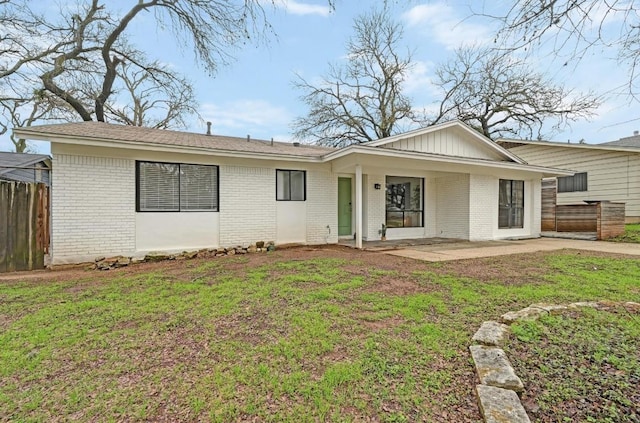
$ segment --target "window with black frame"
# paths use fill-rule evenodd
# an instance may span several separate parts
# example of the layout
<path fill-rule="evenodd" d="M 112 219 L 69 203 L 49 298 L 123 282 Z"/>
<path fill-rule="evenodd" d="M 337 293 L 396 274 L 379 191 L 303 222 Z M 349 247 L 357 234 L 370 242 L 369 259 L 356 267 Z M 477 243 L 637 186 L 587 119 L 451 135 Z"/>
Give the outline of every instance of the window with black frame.
<path fill-rule="evenodd" d="M 423 227 L 423 203 L 424 179 L 420 178 L 391 176 L 386 176 L 386 226 L 390 228 Z"/>
<path fill-rule="evenodd" d="M 171 212 L 194 211 L 218 211 L 218 166 L 203 165 L 137 161 L 136 166 L 136 211 L 141 212 Z"/>
<path fill-rule="evenodd" d="M 499 229 L 516 228 L 523 228 L 524 218 L 524 181 L 518 180 L 506 180 L 500 179 L 499 184 Z"/>
<path fill-rule="evenodd" d="M 284 170 L 278 169 L 276 172 L 276 201 L 306 201 L 306 171 L 298 170 Z"/>

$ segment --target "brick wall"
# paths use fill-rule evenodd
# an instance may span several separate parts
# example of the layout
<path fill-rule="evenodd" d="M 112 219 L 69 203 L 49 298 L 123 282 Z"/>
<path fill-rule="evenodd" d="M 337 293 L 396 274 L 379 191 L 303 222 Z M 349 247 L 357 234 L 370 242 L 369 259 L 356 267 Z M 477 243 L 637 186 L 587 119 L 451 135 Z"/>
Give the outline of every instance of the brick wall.
<path fill-rule="evenodd" d="M 275 168 L 268 168 L 233 166 L 220 166 L 220 246 L 248 245 L 260 240 L 267 241 L 275 241 L 276 235 L 276 206 L 275 195 L 276 191 Z"/>
<path fill-rule="evenodd" d="M 337 243 L 338 239 L 337 200 L 337 176 L 327 171 L 307 171 L 307 203 L 306 236 L 308 244 Z M 330 230 L 326 229 L 329 224 Z"/>
<path fill-rule="evenodd" d="M 52 232 L 52 245 L 51 256 L 53 264 L 91 260 L 98 255 L 132 254 L 135 248 L 135 160 L 54 154 L 53 159 L 53 185 L 51 194 Z"/>
<path fill-rule="evenodd" d="M 437 225 L 436 236 L 448 238 L 453 238 L 468 239 L 469 235 L 469 174 L 455 174 L 455 175 L 438 178 L 436 180 L 436 186 L 437 208 L 436 215 Z"/>
<path fill-rule="evenodd" d="M 473 241 L 478 240 L 486 240 L 493 239 L 494 230 L 497 226 L 498 222 L 497 218 L 498 208 L 498 189 L 499 183 L 497 178 L 493 176 L 479 175 L 470 175 L 469 184 L 469 202 L 470 206 L 469 215 L 469 240 Z"/>

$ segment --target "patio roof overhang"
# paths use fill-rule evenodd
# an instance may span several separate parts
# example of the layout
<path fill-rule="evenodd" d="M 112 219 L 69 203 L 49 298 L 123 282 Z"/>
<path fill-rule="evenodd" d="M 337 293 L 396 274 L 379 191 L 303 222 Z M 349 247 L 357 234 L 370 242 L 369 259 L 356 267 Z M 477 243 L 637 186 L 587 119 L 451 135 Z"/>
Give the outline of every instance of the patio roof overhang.
<path fill-rule="evenodd" d="M 373 173 L 377 169 L 389 169 L 425 171 L 437 173 L 468 173 L 490 175 L 499 175 L 505 177 L 521 177 L 526 174 L 533 178 L 537 175 L 541 178 L 573 175 L 574 171 L 518 163 L 507 161 L 497 161 L 484 159 L 452 156 L 358 145 L 348 147 L 328 154 L 323 157 L 323 161 L 332 163 L 332 171 L 339 173 L 354 173 L 356 165 L 360 165 L 366 173 Z"/>

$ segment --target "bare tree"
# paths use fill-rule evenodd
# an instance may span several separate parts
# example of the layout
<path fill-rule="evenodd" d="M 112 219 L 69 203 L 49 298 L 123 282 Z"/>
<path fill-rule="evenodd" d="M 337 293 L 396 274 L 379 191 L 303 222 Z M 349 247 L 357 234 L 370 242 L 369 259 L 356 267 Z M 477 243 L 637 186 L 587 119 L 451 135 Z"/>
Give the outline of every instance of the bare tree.
<path fill-rule="evenodd" d="M 150 15 L 160 29 L 170 31 L 182 51 L 192 50 L 195 59 L 210 74 L 215 73 L 219 66 L 228 64 L 233 57 L 234 50 L 246 43 L 261 40 L 271 29 L 263 9 L 264 0 L 131 0 L 129 8 L 120 11 L 121 3 L 96 0 L 79 0 L 61 5 L 59 14 L 41 12 L 37 3 L 26 0 L 0 0 L 0 102 L 5 98 L 30 98 L 25 92 L 15 91 L 25 87 L 24 80 L 36 81 L 35 89 L 41 88 L 50 95 L 57 98 L 80 119 L 106 121 L 110 116 L 121 122 L 149 124 L 142 116 L 150 117 L 152 107 L 164 110 L 167 115 L 150 124 L 167 127 L 182 123 L 185 113 L 193 112 L 194 104 L 193 90 L 186 80 L 159 66 L 157 60 L 149 60 L 127 37 L 128 32 L 142 14 Z M 119 102 L 125 92 L 140 100 L 145 98 L 144 112 L 135 104 L 128 111 Z M 152 89 L 153 95 L 149 91 L 151 86 L 158 88 L 164 83 L 168 84 L 167 89 Z M 180 91 L 170 92 L 169 87 Z M 333 7 L 333 0 L 326 1 Z"/>
<path fill-rule="evenodd" d="M 23 139 L 17 137 L 9 130 L 14 127 L 24 127 L 31 126 L 37 122 L 43 122 L 65 120 L 70 118 L 71 113 L 59 99 L 50 95 L 43 90 L 35 90 L 29 97 L 19 98 L 0 98 L 0 108 L 2 119 L 0 119 L 0 136 L 9 132 L 9 138 L 13 144 L 14 151 L 18 153 L 26 153 L 35 151 L 25 138 Z"/>
<path fill-rule="evenodd" d="M 105 120 L 105 105 L 113 93 L 119 65 L 124 62 L 137 64 L 141 53 L 127 43 L 125 31 L 141 12 L 152 12 L 158 24 L 168 27 L 180 43 L 192 46 L 196 58 L 210 72 L 215 72 L 219 64 L 227 63 L 230 57 L 230 49 L 244 42 L 258 32 L 258 26 L 267 26 L 260 1 L 256 0 L 240 2 L 192 0 L 179 1 L 167 0 L 139 0 L 120 17 L 97 0 L 84 1 L 75 13 L 64 15 L 58 23 L 35 12 L 26 1 L 9 2 L 0 18 L 7 28 L 7 34 L 1 41 L 0 53 L 3 63 L 0 79 L 25 70 L 38 73 L 44 89 L 68 103 L 83 120 Z M 66 77 L 71 73 L 92 72 L 98 84 L 91 99 L 83 98 L 74 91 L 73 78 Z M 138 68 L 152 70 L 143 64 Z"/>
<path fill-rule="evenodd" d="M 301 98 L 309 108 L 308 114 L 295 120 L 293 124 L 295 138 L 313 141 L 323 145 L 334 146 L 342 146 L 369 141 L 389 136 L 399 131 L 399 125 L 404 120 L 412 120 L 414 116 L 409 99 L 402 93 L 402 84 L 411 65 L 411 55 L 409 51 L 401 52 L 402 28 L 399 24 L 391 20 L 384 9 L 364 14 L 355 19 L 354 26 L 355 35 L 347 42 L 347 58 L 345 64 L 331 65 L 327 74 L 318 82 L 310 82 L 299 76 L 294 83 L 295 87 L 304 92 Z"/>
<path fill-rule="evenodd" d="M 538 47 L 551 48 L 554 55 L 567 64 L 572 61 L 577 63 L 589 52 L 611 52 L 616 61 L 627 68 L 628 76 L 627 87 L 630 94 L 635 97 L 638 95 L 640 71 L 640 7 L 635 0 L 549 0 L 545 1 L 535 0 L 517 0 L 503 15 L 490 17 L 499 20 L 501 27 L 496 38 L 497 46 L 509 50 L 517 50 L 534 49 Z M 606 53 L 601 59 L 606 60 Z"/>
<path fill-rule="evenodd" d="M 187 80 L 178 75 L 174 74 L 168 69 L 156 61 L 143 69 L 124 62 L 118 69 L 118 76 L 122 83 L 122 89 L 117 93 L 121 101 L 105 104 L 105 112 L 111 121 L 134 126 L 140 126 L 167 129 L 186 126 L 184 119 L 185 115 L 198 114 L 193 87 Z"/>
<path fill-rule="evenodd" d="M 443 98 L 434 118 L 429 121 L 433 124 L 450 119 L 460 119 L 484 135 L 492 139 L 508 135 L 539 139 L 549 135 L 541 133 L 550 122 L 554 122 L 551 131 L 559 130 L 574 121 L 591 117 L 601 102 L 593 93 L 581 94 L 555 84 L 542 74 L 531 71 L 531 67 L 527 62 L 512 55 L 484 48 L 465 47 L 457 50 L 455 56 L 437 68 L 434 84 L 441 89 Z"/>

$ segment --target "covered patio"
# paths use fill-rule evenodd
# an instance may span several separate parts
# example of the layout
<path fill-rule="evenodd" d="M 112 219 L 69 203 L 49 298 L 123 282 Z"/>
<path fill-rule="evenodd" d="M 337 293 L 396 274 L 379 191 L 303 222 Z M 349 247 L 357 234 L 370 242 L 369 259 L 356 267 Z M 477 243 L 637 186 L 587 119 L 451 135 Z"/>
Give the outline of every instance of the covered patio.
<path fill-rule="evenodd" d="M 408 242 L 420 242 L 429 245 L 446 242 L 475 241 L 522 237 L 539 236 L 540 218 L 535 206 L 540 204 L 540 181 L 551 169 L 525 165 L 509 160 L 490 160 L 482 158 L 445 155 L 364 145 L 346 147 L 325 157 L 332 163 L 332 170 L 338 177 L 338 214 L 339 242 L 356 248 L 381 249 L 395 248 Z M 512 181 L 520 183 L 519 206 L 503 199 L 503 189 L 511 190 Z M 380 241 L 385 230 L 386 241 Z"/>

